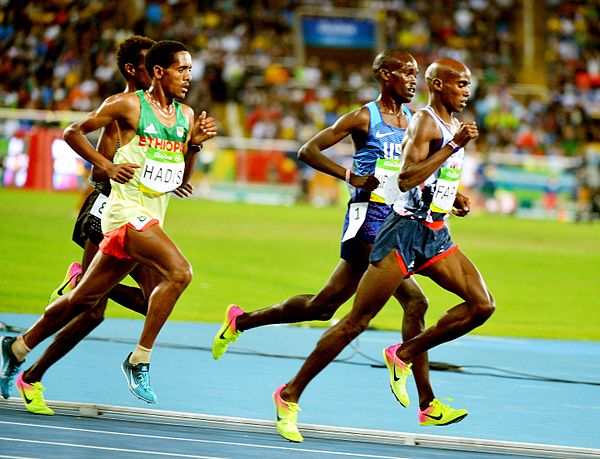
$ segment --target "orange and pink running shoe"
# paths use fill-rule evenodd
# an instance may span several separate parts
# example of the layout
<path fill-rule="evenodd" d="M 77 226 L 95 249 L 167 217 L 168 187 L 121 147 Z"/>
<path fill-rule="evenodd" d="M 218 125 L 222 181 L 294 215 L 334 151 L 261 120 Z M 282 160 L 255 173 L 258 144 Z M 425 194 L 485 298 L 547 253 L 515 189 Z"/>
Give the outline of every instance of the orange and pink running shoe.
<path fill-rule="evenodd" d="M 468 415 L 468 411 L 464 409 L 455 409 L 441 402 L 441 400 L 446 400 L 451 403 L 452 398 L 439 399 L 434 399 L 425 410 L 419 409 L 418 416 L 419 424 L 422 426 L 442 426 L 459 422 Z"/>
<path fill-rule="evenodd" d="M 383 349 L 383 356 L 390 375 L 390 386 L 393 394 L 403 407 L 408 407 L 410 403 L 409 396 L 406 389 L 406 383 L 407 377 L 413 372 L 410 370 L 412 363 L 407 364 L 397 357 L 397 351 L 401 346 L 401 344 L 397 344 Z"/>
<path fill-rule="evenodd" d="M 213 339 L 212 350 L 213 359 L 217 360 L 222 357 L 227 350 L 229 344 L 236 342 L 241 333 L 236 327 L 236 318 L 244 313 L 244 311 L 236 305 L 232 304 L 227 307 L 224 321 L 221 327 Z"/>
<path fill-rule="evenodd" d="M 276 428 L 280 435 L 286 439 L 293 442 L 303 442 L 303 437 L 298 429 L 297 422 L 298 413 L 301 409 L 297 403 L 287 402 L 281 398 L 281 392 L 287 386 L 285 384 L 281 386 L 274 392 L 273 397 L 276 413 Z"/>
<path fill-rule="evenodd" d="M 41 382 L 35 382 L 31 384 L 28 383 L 23 380 L 23 373 L 21 372 L 17 377 L 16 386 L 24 402 L 25 406 L 30 413 L 44 415 L 54 415 L 54 412 L 46 403 L 43 396 L 44 388 Z"/>
<path fill-rule="evenodd" d="M 82 267 L 79 262 L 73 262 L 69 267 L 65 276 L 63 280 L 59 286 L 51 293 L 48 304 L 53 303 L 56 299 L 74 289 L 78 282 L 78 280 L 82 273 L 83 272 Z"/>

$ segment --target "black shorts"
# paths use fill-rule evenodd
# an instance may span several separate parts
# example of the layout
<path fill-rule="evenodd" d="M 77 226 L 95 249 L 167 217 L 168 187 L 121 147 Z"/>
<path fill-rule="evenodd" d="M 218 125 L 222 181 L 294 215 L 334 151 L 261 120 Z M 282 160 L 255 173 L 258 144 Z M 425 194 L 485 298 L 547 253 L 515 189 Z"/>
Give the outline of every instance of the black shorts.
<path fill-rule="evenodd" d="M 96 214 L 98 213 L 94 206 L 100 195 L 102 195 L 101 199 L 108 197 L 110 193 L 110 182 L 98 182 L 90 195 L 85 200 L 81 208 L 74 227 L 72 240 L 84 249 L 86 240 L 89 240 L 96 245 L 99 245 L 103 238 L 100 217 L 92 213 L 93 209 Z"/>
<path fill-rule="evenodd" d="M 371 263 L 381 260 L 394 249 L 399 265 L 404 276 L 408 276 L 418 272 L 430 266 L 438 260 L 452 253 L 458 247 L 452 242 L 447 226 L 435 230 L 417 220 L 399 216 L 396 212 L 391 212 L 377 236 L 370 257 Z"/>

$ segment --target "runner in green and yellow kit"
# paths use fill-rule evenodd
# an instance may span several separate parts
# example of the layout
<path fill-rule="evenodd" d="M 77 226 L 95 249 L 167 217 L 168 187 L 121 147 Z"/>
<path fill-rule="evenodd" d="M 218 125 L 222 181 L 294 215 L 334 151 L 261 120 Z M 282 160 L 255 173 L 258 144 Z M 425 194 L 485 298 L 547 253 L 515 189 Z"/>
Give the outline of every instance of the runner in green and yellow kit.
<path fill-rule="evenodd" d="M 173 99 L 184 99 L 189 88 L 192 62 L 190 54 L 183 44 L 173 41 L 159 41 L 146 54 L 145 65 L 152 78 L 152 86 L 146 91 L 118 94 L 107 98 L 99 108 L 65 130 L 64 139 L 81 156 L 106 173 L 111 180 L 112 190 L 102 217 L 103 240 L 100 249 L 79 283 L 72 291 L 53 302 L 34 326 L 8 346 L 2 346 L 2 358 L 7 364 L 6 374 L 13 373 L 31 349 L 60 329 L 81 312 L 94 308 L 111 289 L 139 264 L 149 267 L 160 274 L 148 298 L 148 312 L 138 344 L 122 365 L 131 393 L 150 404 L 157 401 L 149 376 L 150 355 L 155 340 L 180 295 L 191 281 L 192 270 L 188 261 L 162 228 L 170 192 L 187 182 L 203 142 L 216 135 L 216 122 L 203 111 L 195 122 L 192 108 Z M 114 122 L 118 123 L 120 146 L 112 162 L 95 150 L 85 135 Z"/>

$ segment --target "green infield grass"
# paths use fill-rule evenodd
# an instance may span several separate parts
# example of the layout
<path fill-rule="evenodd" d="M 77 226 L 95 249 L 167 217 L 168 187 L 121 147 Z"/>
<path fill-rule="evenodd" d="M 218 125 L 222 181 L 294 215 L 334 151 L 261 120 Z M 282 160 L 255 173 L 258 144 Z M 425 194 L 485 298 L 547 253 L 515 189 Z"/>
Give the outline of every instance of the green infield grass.
<path fill-rule="evenodd" d="M 166 230 L 179 245 L 194 267 L 194 279 L 176 306 L 171 319 L 187 321 L 220 322 L 226 305 L 233 302 L 248 310 L 263 308 L 295 294 L 317 292 L 328 278 L 339 258 L 339 241 L 344 211 L 342 207 L 317 208 L 301 205 L 289 207 L 266 206 L 173 199 L 167 217 Z M 487 323 L 472 333 L 485 335 L 600 340 L 600 227 L 596 225 L 523 220 L 492 215 L 473 215 L 463 219 L 451 218 L 451 229 L 454 239 L 478 266 L 497 301 L 497 311 Z M 61 280 L 69 263 L 80 258 L 81 251 L 70 239 L 81 196 L 73 193 L 48 193 L 0 189 L 0 196 L 0 272 L 1 312 L 41 313 L 51 292 Z M 431 302 L 428 314 L 429 322 L 457 303 L 456 296 L 445 292 L 424 277 L 416 276 Z M 402 310 L 393 299 L 372 323 L 375 328 L 400 329 Z M 107 315 L 111 317 L 138 317 L 121 306 L 110 304 Z M 338 318 L 348 310 L 348 303 L 337 313 Z"/>

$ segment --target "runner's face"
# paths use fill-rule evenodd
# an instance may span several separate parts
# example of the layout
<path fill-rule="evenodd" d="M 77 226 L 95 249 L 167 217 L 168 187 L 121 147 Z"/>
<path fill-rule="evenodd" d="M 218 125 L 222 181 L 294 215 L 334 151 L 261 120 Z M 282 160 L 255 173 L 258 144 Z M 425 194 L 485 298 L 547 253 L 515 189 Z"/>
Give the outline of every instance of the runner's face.
<path fill-rule="evenodd" d="M 450 112 L 462 112 L 466 106 L 470 96 L 471 72 L 466 67 L 461 71 L 452 73 L 443 84 L 442 96 L 444 104 L 445 104 Z"/>
<path fill-rule="evenodd" d="M 392 97 L 400 103 L 407 103 L 411 101 L 416 92 L 416 88 L 418 71 L 416 60 L 412 59 L 405 62 L 400 61 L 389 69 L 389 74 L 390 76 L 388 84 L 390 88 Z"/>
<path fill-rule="evenodd" d="M 164 69 L 164 74 L 161 84 L 166 95 L 178 99 L 184 99 L 189 89 L 191 78 L 192 61 L 191 56 L 188 52 L 182 51 L 174 55 L 173 63 L 169 67 Z"/>

